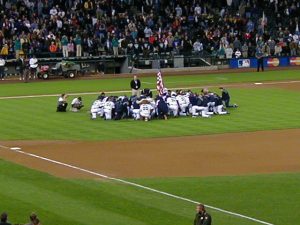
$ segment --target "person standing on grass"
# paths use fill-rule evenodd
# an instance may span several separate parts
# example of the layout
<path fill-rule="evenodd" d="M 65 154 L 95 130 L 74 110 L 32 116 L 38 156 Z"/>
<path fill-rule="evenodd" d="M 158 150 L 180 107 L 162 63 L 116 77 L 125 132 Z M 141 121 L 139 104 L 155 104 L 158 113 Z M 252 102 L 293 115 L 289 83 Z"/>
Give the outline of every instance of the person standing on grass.
<path fill-rule="evenodd" d="M 139 79 L 138 79 L 136 75 L 135 75 L 133 79 L 134 80 L 131 80 L 130 84 L 132 91 L 132 96 L 135 96 L 140 97 L 140 93 L 141 83 Z"/>
<path fill-rule="evenodd" d="M 0 221 L 1 219 L 0 224 L 1 225 L 11 225 L 11 223 L 6 222 L 8 221 L 8 217 L 7 213 L 3 212 L 1 215 Z"/>
<path fill-rule="evenodd" d="M 202 204 L 198 204 L 196 208 L 196 213 L 197 211 L 194 221 L 194 225 L 211 225 L 212 223 L 212 219 L 210 215 L 210 214 L 207 213 L 204 205 Z"/>

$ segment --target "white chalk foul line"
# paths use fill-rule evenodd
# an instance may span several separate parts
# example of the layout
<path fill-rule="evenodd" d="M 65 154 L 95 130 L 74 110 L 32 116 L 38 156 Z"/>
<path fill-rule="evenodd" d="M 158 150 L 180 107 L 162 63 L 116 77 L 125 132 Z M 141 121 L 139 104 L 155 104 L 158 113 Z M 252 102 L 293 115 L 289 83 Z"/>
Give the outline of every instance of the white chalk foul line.
<path fill-rule="evenodd" d="M 181 87 L 167 88 L 170 90 L 176 90 L 181 89 L 186 90 L 193 89 L 197 89 L 205 87 L 208 88 L 212 88 L 220 86 L 225 87 L 240 87 L 244 86 L 255 85 L 255 83 L 240 83 L 236 84 L 232 83 L 231 84 L 209 85 L 195 86 L 185 87 Z M 21 99 L 32 98 L 51 97 L 57 97 L 61 94 L 44 94 L 40 95 L 34 95 L 14 96 L 10 96 L 0 97 L 0 100 L 13 99 Z M 269 82 L 261 83 L 261 85 L 272 85 L 283 84 L 300 83 L 300 80 L 296 80 L 294 81 L 287 81 Z M 80 93 L 69 93 L 67 94 L 71 96 L 90 95 L 98 94 L 101 92 L 82 92 Z M 107 94 L 129 93 L 132 91 L 130 90 L 121 90 L 117 91 L 103 91 Z M 156 89 L 151 89 L 151 91 L 156 91 Z"/>
<path fill-rule="evenodd" d="M 117 178 L 112 177 L 99 173 L 86 169 L 82 168 L 69 164 L 54 160 L 44 157 L 31 153 L 26 152 L 21 150 L 21 148 L 17 147 L 10 148 L 2 145 L 0 145 L 0 148 L 3 148 L 11 150 L 15 152 L 35 158 L 39 159 L 59 165 L 73 169 L 90 174 L 106 179 L 114 181 L 143 189 L 163 195 L 171 197 L 180 200 L 196 204 L 200 204 L 201 203 L 190 199 L 175 195 L 162 191 L 132 182 Z M 242 218 L 250 220 L 261 224 L 270 225 L 274 225 L 274 224 L 267 222 L 254 218 L 237 213 L 226 210 L 205 204 L 206 207 L 223 213 Z"/>

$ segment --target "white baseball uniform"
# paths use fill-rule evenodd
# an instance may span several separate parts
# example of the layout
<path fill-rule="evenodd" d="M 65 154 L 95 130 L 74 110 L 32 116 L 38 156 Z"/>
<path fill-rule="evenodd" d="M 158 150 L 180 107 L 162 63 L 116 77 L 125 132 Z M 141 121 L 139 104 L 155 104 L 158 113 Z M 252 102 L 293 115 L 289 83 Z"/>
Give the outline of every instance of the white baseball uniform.
<path fill-rule="evenodd" d="M 115 106 L 114 102 L 110 101 L 106 101 L 104 104 L 104 111 L 105 119 L 107 120 L 111 120 L 112 118 L 112 111 L 115 107 Z"/>

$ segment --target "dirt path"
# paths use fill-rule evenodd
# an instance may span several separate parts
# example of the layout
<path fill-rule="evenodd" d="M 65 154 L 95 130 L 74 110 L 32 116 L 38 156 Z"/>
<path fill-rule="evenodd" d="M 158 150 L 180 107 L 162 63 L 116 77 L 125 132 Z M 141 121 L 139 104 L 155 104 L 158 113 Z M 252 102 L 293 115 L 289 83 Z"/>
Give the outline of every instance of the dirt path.
<path fill-rule="evenodd" d="M 23 151 L 33 153 L 45 157 L 94 171 L 114 177 L 165 177 L 188 176 L 208 176 L 231 175 L 300 171 L 300 165 L 299 160 L 300 156 L 299 145 L 300 128 L 295 130 L 268 131 L 214 135 L 139 140 L 135 141 L 80 142 L 62 141 L 4 141 L 0 142 L 1 145 L 12 147 L 16 146 L 21 147 Z M 28 167 L 47 172 L 54 175 L 64 177 L 89 178 L 92 176 L 77 171 L 27 156 L 8 150 L 0 148 L 0 158 L 12 161 Z"/>

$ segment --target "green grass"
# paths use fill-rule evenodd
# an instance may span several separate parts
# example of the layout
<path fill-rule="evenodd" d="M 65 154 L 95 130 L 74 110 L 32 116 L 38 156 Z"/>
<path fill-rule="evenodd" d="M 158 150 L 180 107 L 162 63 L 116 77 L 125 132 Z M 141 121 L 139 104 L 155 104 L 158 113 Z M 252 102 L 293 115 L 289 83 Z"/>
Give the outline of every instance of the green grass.
<path fill-rule="evenodd" d="M 300 107 L 299 102 L 300 92 L 274 88 L 245 89 L 231 88 L 232 101 L 238 103 L 240 108 L 231 110 L 231 115 L 214 117 L 210 119 L 194 118 L 181 118 L 164 121 L 154 120 L 148 123 L 129 120 L 116 121 L 90 120 L 88 110 L 96 95 L 84 95 L 85 109 L 78 113 L 55 113 L 57 97 L 44 97 L 20 99 L 2 99 L 0 111 L 0 140 L 110 140 L 194 135 L 294 128 L 300 128 Z M 126 185 L 106 181 L 62 179 L 0 160 L 0 211 L 8 211 L 12 223 L 24 223 L 33 210 L 42 218 L 42 224 L 81 225 L 101 224 L 110 225 L 120 224 L 129 225 L 181 225 L 192 224 L 195 212 L 193 204 Z M 132 179 L 132 181 L 228 210 L 240 213 L 276 224 L 294 225 L 300 222 L 300 215 L 297 210 L 300 203 L 300 173 L 284 174 L 247 176 L 195 178 L 170 178 Z M 85 92 L 123 90 L 128 90 L 129 79 L 104 79 L 100 80 L 53 81 L 49 82 L 5 84 L 0 84 L 0 96 L 9 96 Z M 300 80 L 299 71 L 273 71 L 275 72 L 191 76 L 165 77 L 166 87 L 202 86 L 210 84 L 289 80 Z M 257 223 L 209 209 L 213 217 L 214 225 L 252 225 Z M 151 78 L 143 78 L 147 87 L 155 88 L 155 75 Z"/>
<path fill-rule="evenodd" d="M 55 177 L 0 160 L 0 190 L 0 197 L 1 201 L 0 211 L 8 211 L 12 223 L 24 223 L 31 212 L 36 212 L 41 219 L 43 224 L 78 225 L 85 225 L 98 224 L 113 225 L 117 224 L 124 225 L 179 225 L 192 224 L 195 212 L 195 205 L 190 203 L 134 187 L 114 182 L 90 180 L 79 180 L 63 179 Z M 178 178 L 134 179 L 135 182 L 218 207 L 240 213 L 276 224 L 295 225 L 300 219 L 298 208 L 300 201 L 299 187 L 300 183 L 300 174 L 278 174 L 273 175 L 199 178 Z M 253 225 L 258 223 L 241 218 L 225 214 L 214 210 L 208 209 L 213 218 L 214 224 L 230 225 L 234 224 L 243 225 Z"/>
<path fill-rule="evenodd" d="M 237 109 L 232 109 L 230 115 L 221 116 L 217 116 L 210 119 L 198 118 L 185 118 L 171 119 L 167 121 L 155 120 L 147 123 L 140 121 L 125 120 L 117 121 L 105 121 L 101 119 L 94 121 L 90 120 L 89 111 L 89 107 L 96 96 L 85 96 L 84 100 L 87 107 L 79 113 L 56 113 L 55 110 L 57 98 L 53 97 L 1 100 L 0 139 L 5 140 L 18 140 L 22 139 L 37 140 L 55 140 L 59 139 L 72 140 L 106 140 L 125 139 L 193 135 L 248 131 L 280 129 L 295 128 L 300 128 L 300 104 L 295 104 L 300 98 L 300 92 L 296 92 L 279 89 L 231 89 L 231 94 L 233 97 L 233 101 L 238 103 L 240 107 Z"/>
<path fill-rule="evenodd" d="M 131 78 L 121 78 L 119 79 L 110 79 L 88 80 L 61 80 L 48 82 L 48 81 L 32 83 L 26 83 L 4 84 L 1 85 L 0 96 L 13 96 L 26 95 L 49 94 L 69 93 L 88 92 L 113 91 L 118 90 L 129 90 L 129 83 Z M 212 84 L 237 83 L 242 82 L 257 82 L 261 81 L 299 80 L 300 76 L 298 70 L 291 70 L 289 71 L 269 71 L 262 73 L 258 73 L 254 72 L 250 73 L 215 74 L 203 75 L 170 76 L 164 76 L 164 80 L 165 84 L 168 88 L 175 87 L 198 86 Z M 143 84 L 143 88 L 147 87 L 150 88 L 155 88 L 156 80 L 156 74 L 153 74 L 153 77 L 149 77 L 141 78 L 142 82 L 148 82 Z"/>

